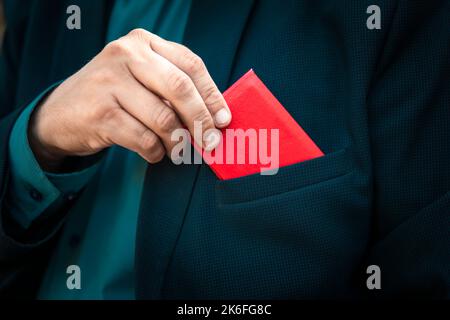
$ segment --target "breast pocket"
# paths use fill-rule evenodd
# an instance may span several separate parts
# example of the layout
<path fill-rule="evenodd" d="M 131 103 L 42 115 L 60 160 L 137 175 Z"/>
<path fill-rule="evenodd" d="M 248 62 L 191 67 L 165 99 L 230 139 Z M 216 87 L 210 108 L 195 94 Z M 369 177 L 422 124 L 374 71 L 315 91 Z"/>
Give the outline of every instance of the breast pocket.
<path fill-rule="evenodd" d="M 336 179 L 351 172 L 353 168 L 350 150 L 347 148 L 323 156 L 315 159 L 292 165 L 280 168 L 276 174 L 272 175 L 263 175 L 257 174 L 235 179 L 218 181 L 216 184 L 216 194 L 217 204 L 219 208 L 231 207 L 248 203 L 261 201 L 266 198 L 272 198 L 275 202 L 277 197 L 285 197 L 291 194 L 295 196 L 303 189 L 316 185 L 329 183 L 330 180 Z"/>
<path fill-rule="evenodd" d="M 352 243 L 351 238 L 362 239 L 367 229 L 369 213 L 367 205 L 367 195 L 360 182 L 361 178 L 356 169 L 350 148 L 346 148 L 312 160 L 281 168 L 276 175 L 270 176 L 254 175 L 231 180 L 216 182 L 216 210 L 220 212 L 220 216 L 225 227 L 254 240 L 270 238 L 277 242 L 281 239 L 288 239 L 293 243 L 297 243 L 301 238 L 315 250 L 322 249 L 316 244 L 325 242 L 337 252 L 342 250 Z M 335 247 L 343 245 L 340 249 Z"/>
<path fill-rule="evenodd" d="M 228 240 L 217 245 L 223 255 L 236 258 L 239 263 L 230 258 L 227 263 L 227 268 L 276 290 L 283 293 L 284 288 L 289 288 L 298 296 L 311 296 L 339 291 L 350 281 L 353 269 L 363 254 L 369 232 L 370 212 L 368 208 L 367 191 L 364 187 L 365 181 L 355 163 L 351 148 L 346 148 L 312 160 L 281 168 L 275 176 L 254 175 L 226 181 L 217 181 L 215 187 L 215 208 L 214 217 L 218 218 L 221 234 Z M 238 286 L 240 280 L 234 284 Z"/>

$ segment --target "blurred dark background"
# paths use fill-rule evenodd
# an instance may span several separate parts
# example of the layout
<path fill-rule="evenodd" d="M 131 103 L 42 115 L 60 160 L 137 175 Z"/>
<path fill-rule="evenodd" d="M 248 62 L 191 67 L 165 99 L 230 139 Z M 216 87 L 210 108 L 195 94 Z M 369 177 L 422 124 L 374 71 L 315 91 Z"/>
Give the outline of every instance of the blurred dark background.
<path fill-rule="evenodd" d="M 5 27 L 5 22 L 3 12 L 3 0 L 0 0 L 0 47 L 3 39 L 3 35 Z"/>

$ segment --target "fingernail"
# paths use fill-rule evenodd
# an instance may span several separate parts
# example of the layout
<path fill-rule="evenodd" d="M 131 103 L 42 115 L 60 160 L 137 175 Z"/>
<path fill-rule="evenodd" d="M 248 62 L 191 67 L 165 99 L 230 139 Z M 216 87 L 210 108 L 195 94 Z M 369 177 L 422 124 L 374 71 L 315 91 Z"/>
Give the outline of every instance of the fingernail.
<path fill-rule="evenodd" d="M 211 129 L 213 130 L 208 130 L 210 131 L 206 133 L 204 139 L 205 151 L 211 151 L 215 149 L 219 144 L 221 140 L 221 135 L 219 131 L 215 129 Z"/>
<path fill-rule="evenodd" d="M 231 119 L 231 117 L 230 112 L 225 108 L 221 108 L 215 115 L 215 121 L 217 125 L 225 125 L 229 123 Z"/>

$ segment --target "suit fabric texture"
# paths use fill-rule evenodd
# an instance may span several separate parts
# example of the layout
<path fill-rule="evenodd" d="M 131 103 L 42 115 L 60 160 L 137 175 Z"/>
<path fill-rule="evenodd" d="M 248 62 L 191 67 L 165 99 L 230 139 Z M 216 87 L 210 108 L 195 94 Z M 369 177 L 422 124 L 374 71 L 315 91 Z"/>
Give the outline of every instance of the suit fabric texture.
<path fill-rule="evenodd" d="M 325 153 L 323 157 L 282 168 L 273 176 L 254 175 L 220 182 L 206 165 L 174 165 L 167 159 L 147 169 L 136 239 L 136 292 L 139 299 L 196 299 L 249 298 L 266 299 L 380 296 L 385 297 L 411 296 L 446 297 L 450 296 L 450 128 L 450 91 L 448 85 L 450 78 L 450 3 L 446 1 L 378 1 L 382 16 L 382 29 L 370 31 L 366 26 L 368 1 L 272 1 L 268 0 L 218 1 L 193 0 L 184 39 L 185 44 L 203 59 L 218 87 L 223 91 L 252 67 L 293 117 Z M 63 223 L 66 210 L 24 232 L 17 229 L 8 217 L 7 204 L 3 201 L 8 185 L 8 136 L 20 110 L 48 86 L 71 75 L 102 49 L 111 5 L 109 1 L 30 1 L 25 5 L 7 5 L 8 26 L 0 68 L 0 185 L 1 202 L 0 247 L 0 291 L 7 296 L 32 291 L 39 282 L 39 273 Z M 65 7 L 77 3 L 83 10 L 82 30 L 73 31 L 65 28 Z M 382 290 L 369 291 L 366 287 L 366 267 L 378 264 L 382 274 Z"/>

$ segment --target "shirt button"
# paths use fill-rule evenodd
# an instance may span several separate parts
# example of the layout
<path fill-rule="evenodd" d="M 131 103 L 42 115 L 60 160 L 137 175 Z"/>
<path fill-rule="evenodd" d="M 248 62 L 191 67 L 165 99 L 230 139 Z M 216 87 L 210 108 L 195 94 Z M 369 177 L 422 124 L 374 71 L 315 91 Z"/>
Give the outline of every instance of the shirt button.
<path fill-rule="evenodd" d="M 77 196 L 77 194 L 75 193 L 69 193 L 66 197 L 67 200 L 69 201 L 73 201 Z"/>
<path fill-rule="evenodd" d="M 34 200 L 38 202 L 42 201 L 43 196 L 42 195 L 39 191 L 34 188 L 32 188 L 29 192 L 30 197 Z"/>

